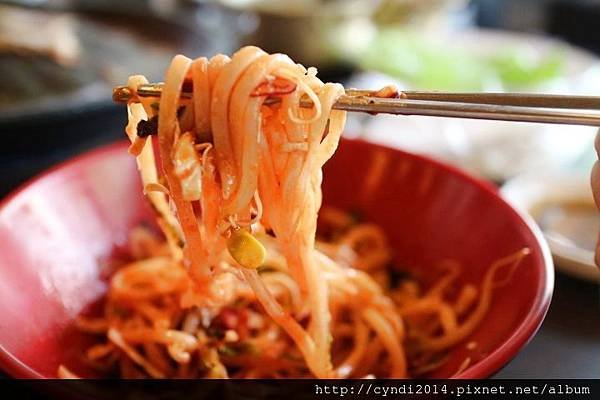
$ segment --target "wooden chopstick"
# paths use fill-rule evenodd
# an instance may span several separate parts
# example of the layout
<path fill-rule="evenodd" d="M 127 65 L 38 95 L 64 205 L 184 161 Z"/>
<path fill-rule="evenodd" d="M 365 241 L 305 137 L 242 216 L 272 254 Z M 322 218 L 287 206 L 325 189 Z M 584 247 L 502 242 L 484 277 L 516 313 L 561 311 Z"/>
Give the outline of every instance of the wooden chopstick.
<path fill-rule="evenodd" d="M 399 98 L 387 98 L 375 97 L 378 91 L 349 89 L 338 100 L 332 108 L 353 112 L 364 112 L 372 114 L 384 113 L 399 115 L 414 115 L 523 122 L 557 124 L 600 126 L 600 97 L 584 96 L 507 93 L 459 93 L 410 91 L 402 92 Z M 160 97 L 162 90 L 162 84 L 154 83 L 139 86 L 136 92 L 138 97 Z M 127 87 L 122 86 L 114 89 L 112 98 L 117 102 L 125 103 L 131 101 L 133 95 Z M 300 103 L 302 107 L 313 107 L 312 102 L 305 96 Z M 191 93 L 182 92 L 182 99 L 191 98 Z M 266 102 L 271 103 L 278 102 L 279 98 L 268 98 Z"/>

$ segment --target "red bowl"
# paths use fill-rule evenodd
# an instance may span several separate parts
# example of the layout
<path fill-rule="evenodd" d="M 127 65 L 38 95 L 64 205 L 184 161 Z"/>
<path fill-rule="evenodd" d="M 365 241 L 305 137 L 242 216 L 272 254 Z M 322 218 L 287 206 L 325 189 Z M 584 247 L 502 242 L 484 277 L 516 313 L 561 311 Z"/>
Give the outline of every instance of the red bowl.
<path fill-rule="evenodd" d="M 479 282 L 491 262 L 524 247 L 532 249 L 508 284 L 495 292 L 493 303 L 484 321 L 467 341 L 478 341 L 477 350 L 467 350 L 463 344 L 455 347 L 445 365 L 434 373 L 432 377 L 487 378 L 505 365 L 532 337 L 540 326 L 550 303 L 554 279 L 552 262 L 547 246 L 535 225 L 500 198 L 496 189 L 453 168 L 424 157 L 359 141 L 346 140 L 326 167 L 324 181 L 324 203 L 348 210 L 360 209 L 368 220 L 380 225 L 385 231 L 394 250 L 397 263 L 426 276 L 442 259 L 456 259 L 465 266 L 464 281 Z M 153 219 L 141 193 L 135 162 L 126 152 L 126 144 L 118 143 L 91 152 L 60 165 L 23 186 L 0 203 L 0 367 L 13 376 L 24 378 L 56 377 L 57 367 L 63 363 L 84 374 L 89 373 L 79 360 L 88 340 L 73 328 L 74 318 L 103 295 L 107 287 L 101 276 L 101 265 L 125 242 L 130 229 L 141 222 Z M 455 373 L 466 356 L 471 356 L 473 364 L 459 375 Z"/>

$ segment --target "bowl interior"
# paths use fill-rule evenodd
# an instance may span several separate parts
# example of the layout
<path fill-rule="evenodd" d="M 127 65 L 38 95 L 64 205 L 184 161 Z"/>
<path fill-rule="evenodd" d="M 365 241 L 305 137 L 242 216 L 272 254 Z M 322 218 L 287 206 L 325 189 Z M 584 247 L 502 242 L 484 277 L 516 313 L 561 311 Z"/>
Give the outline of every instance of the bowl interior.
<path fill-rule="evenodd" d="M 478 347 L 473 351 L 460 344 L 452 351 L 446 364 L 431 376 L 487 377 L 500 368 L 530 339 L 540 325 L 549 304 L 553 283 L 553 270 L 546 246 L 536 228 L 499 198 L 494 189 L 451 168 L 425 158 L 359 141 L 346 141 L 326 167 L 324 177 L 324 204 L 361 212 L 365 219 L 380 225 L 385 231 L 395 253 L 395 263 L 414 272 L 418 276 L 426 276 L 444 259 L 454 259 L 461 263 L 466 271 L 461 278 L 466 282 L 479 282 L 492 261 L 525 247 L 532 251 L 507 285 L 495 292 L 493 303 L 484 323 L 479 326 L 468 341 L 477 341 Z M 74 318 L 101 298 L 107 287 L 102 277 L 102 265 L 125 244 L 129 230 L 140 223 L 152 221 L 152 215 L 141 193 L 135 162 L 127 153 L 125 144 L 116 144 L 87 154 L 51 170 L 5 200 L 0 208 L 0 368 L 17 377 L 55 377 L 58 365 L 63 362 L 82 374 L 93 374 L 80 362 L 82 350 L 90 340 L 77 332 L 73 325 Z M 471 366 L 459 375 L 454 375 L 466 357 L 472 357 Z"/>

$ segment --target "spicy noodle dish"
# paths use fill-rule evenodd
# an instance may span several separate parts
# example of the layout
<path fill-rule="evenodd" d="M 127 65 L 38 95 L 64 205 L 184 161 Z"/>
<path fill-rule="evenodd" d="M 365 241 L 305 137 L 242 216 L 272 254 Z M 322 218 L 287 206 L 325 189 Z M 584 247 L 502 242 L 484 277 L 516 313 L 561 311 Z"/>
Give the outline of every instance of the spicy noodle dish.
<path fill-rule="evenodd" d="M 152 205 L 161 233 L 141 227 L 130 233 L 129 259 L 113 269 L 101 316 L 79 318 L 77 327 L 99 339 L 85 354 L 86 361 L 105 376 L 167 378 L 181 377 L 242 378 L 312 377 L 325 378 L 420 377 L 444 364 L 448 350 L 464 341 L 485 318 L 496 288 L 505 283 L 529 251 L 526 247 L 491 263 L 481 284 L 459 284 L 460 262 L 446 262 L 434 284 L 403 276 L 391 266 L 393 254 L 381 229 L 345 210 L 321 207 L 322 167 L 336 150 L 346 115 L 332 106 L 345 89 L 340 84 L 320 82 L 314 68 L 305 68 L 281 54 L 268 54 L 255 47 L 244 47 L 231 57 L 223 55 L 193 60 L 177 55 L 168 69 L 160 99 L 135 95 L 140 84 L 148 83 L 143 76 L 132 76 L 127 84 L 131 94 L 126 132 L 131 142 L 129 152 L 136 157 L 146 197 Z M 59 367 L 59 377 L 74 377 L 67 364 Z M 313 108 L 299 107 L 302 96 L 310 98 Z"/>

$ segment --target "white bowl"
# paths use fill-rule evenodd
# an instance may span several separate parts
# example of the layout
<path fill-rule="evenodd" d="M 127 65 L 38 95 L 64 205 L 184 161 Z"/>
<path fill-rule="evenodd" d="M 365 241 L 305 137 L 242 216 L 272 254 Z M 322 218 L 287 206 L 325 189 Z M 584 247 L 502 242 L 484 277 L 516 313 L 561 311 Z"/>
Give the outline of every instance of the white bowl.
<path fill-rule="evenodd" d="M 367 140 L 417 153 L 431 155 L 458 166 L 476 175 L 496 181 L 505 181 L 526 172 L 570 165 L 579 160 L 592 146 L 597 129 L 592 127 L 508 122 L 419 116 L 403 117 L 381 114 L 369 118 L 355 113 L 349 116 L 346 132 L 348 137 L 360 136 Z M 597 95 L 600 91 L 600 59 L 590 53 L 558 40 L 535 35 L 478 29 L 434 34 L 423 36 L 435 44 L 441 43 L 454 49 L 476 55 L 487 56 L 507 51 L 529 54 L 534 59 L 557 53 L 564 55 L 564 67 L 560 76 L 530 88 L 521 88 L 527 92 L 563 94 Z M 393 82 L 393 77 L 370 71 L 356 75 L 348 84 L 349 87 L 376 88 Z M 422 89 L 411 87 L 409 82 L 396 82 L 400 89 Z M 490 84 L 486 91 L 502 91 L 507 89 Z"/>
<path fill-rule="evenodd" d="M 594 247 L 600 231 L 600 215 L 594 203 L 590 186 L 589 177 L 580 175 L 561 172 L 551 173 L 530 173 L 518 176 L 509 181 L 502 187 L 501 192 L 504 198 L 517 208 L 532 215 L 541 228 L 548 243 L 555 261 L 556 268 L 572 276 L 595 282 L 600 282 L 600 269 L 594 264 Z"/>

